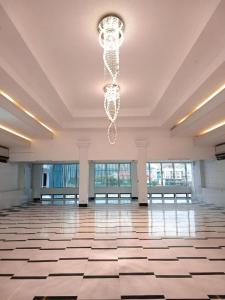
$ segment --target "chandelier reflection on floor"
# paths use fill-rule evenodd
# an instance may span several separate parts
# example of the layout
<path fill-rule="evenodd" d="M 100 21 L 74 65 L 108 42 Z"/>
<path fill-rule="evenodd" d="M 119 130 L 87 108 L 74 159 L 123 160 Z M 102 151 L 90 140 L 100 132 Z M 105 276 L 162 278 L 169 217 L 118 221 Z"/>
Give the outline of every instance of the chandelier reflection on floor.
<path fill-rule="evenodd" d="M 104 71 L 106 84 L 104 88 L 104 105 L 105 111 L 110 123 L 108 127 L 108 138 L 110 144 L 115 144 L 117 137 L 117 131 L 116 122 L 120 107 L 120 88 L 118 83 L 119 69 L 119 50 L 124 38 L 123 34 L 124 28 L 124 24 L 121 19 L 116 16 L 109 15 L 103 18 L 100 22 L 98 26 L 99 34 L 99 42 L 103 49 L 103 58 L 105 73 Z"/>

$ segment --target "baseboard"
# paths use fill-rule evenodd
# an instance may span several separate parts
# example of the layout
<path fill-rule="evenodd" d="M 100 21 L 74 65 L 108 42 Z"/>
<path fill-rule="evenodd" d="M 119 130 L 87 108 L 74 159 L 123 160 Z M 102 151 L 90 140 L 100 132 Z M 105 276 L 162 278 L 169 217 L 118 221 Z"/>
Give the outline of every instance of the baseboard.
<path fill-rule="evenodd" d="M 88 204 L 86 203 L 79 203 L 79 207 L 88 207 Z"/>
<path fill-rule="evenodd" d="M 33 202 L 38 203 L 42 202 L 41 201 L 41 199 L 37 197 L 35 197 L 34 199 L 33 197 Z"/>
<path fill-rule="evenodd" d="M 144 207 L 148 206 L 148 203 L 139 203 L 139 206 L 146 206 Z"/>

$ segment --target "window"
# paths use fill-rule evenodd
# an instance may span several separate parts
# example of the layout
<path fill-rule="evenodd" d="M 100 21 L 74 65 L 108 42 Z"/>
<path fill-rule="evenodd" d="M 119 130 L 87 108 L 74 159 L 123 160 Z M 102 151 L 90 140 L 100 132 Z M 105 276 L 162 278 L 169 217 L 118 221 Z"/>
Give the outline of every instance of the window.
<path fill-rule="evenodd" d="M 47 195 L 49 194 L 45 195 L 41 195 L 41 199 L 51 199 L 52 197 L 52 195 Z"/>
<path fill-rule="evenodd" d="M 96 163 L 95 166 L 95 187 L 130 187 L 131 185 L 131 176 L 130 163 Z"/>
<path fill-rule="evenodd" d="M 42 187 L 51 188 L 63 188 L 78 187 L 79 185 L 79 164 L 46 164 L 42 165 Z"/>
<path fill-rule="evenodd" d="M 192 182 L 192 163 L 190 162 L 162 162 L 164 163 L 158 162 L 148 162 L 146 165 L 147 184 L 152 187 L 157 186 L 191 186 Z"/>
<path fill-rule="evenodd" d="M 119 165 L 119 186 L 122 187 L 127 187 L 131 186 L 131 175 L 130 164 L 128 163 L 122 163 L 120 164 Z"/>
<path fill-rule="evenodd" d="M 75 199 L 76 198 L 75 194 L 67 194 L 66 196 L 65 194 L 65 199 Z"/>
<path fill-rule="evenodd" d="M 174 185 L 174 177 L 173 164 L 171 163 L 163 163 L 162 166 L 163 182 L 163 186 L 167 186 Z"/>
<path fill-rule="evenodd" d="M 112 193 L 114 194 L 110 193 L 106 196 L 108 196 L 108 198 L 118 198 L 119 197 L 118 193 Z"/>
<path fill-rule="evenodd" d="M 147 166 L 147 181 L 148 185 L 153 186 L 161 186 L 162 184 L 162 173 L 161 164 L 159 163 L 148 163 Z"/>
<path fill-rule="evenodd" d="M 119 164 L 107 164 L 107 174 L 106 172 L 107 180 L 107 186 L 114 187 L 118 187 L 119 183 L 118 173 L 119 171 Z"/>
<path fill-rule="evenodd" d="M 151 196 L 153 198 L 162 198 L 162 194 L 160 193 L 152 193 Z"/>
<path fill-rule="evenodd" d="M 176 185 L 185 186 L 186 184 L 186 176 L 185 163 L 174 163 L 174 184 Z"/>
<path fill-rule="evenodd" d="M 106 198 L 106 194 L 104 193 L 97 193 L 96 195 L 95 193 L 95 198 Z"/>
<path fill-rule="evenodd" d="M 98 187 L 106 187 L 106 164 L 95 164 L 95 186 Z"/>
<path fill-rule="evenodd" d="M 121 193 L 120 196 L 120 198 L 131 198 L 131 194 L 129 193 Z"/>
<path fill-rule="evenodd" d="M 42 180 L 43 178 L 43 181 L 42 186 L 45 187 L 47 186 L 47 173 L 43 173 Z"/>
<path fill-rule="evenodd" d="M 187 163 L 186 165 L 187 179 L 187 185 L 190 186 L 192 185 L 192 164 L 191 163 Z"/>

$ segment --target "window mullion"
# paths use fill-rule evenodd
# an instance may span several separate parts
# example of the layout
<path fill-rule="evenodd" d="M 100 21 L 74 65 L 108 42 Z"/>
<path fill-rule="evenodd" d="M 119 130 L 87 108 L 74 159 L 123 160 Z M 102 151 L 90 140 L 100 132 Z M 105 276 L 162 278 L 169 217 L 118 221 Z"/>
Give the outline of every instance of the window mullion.
<path fill-rule="evenodd" d="M 187 163 L 185 163 L 185 182 L 186 188 L 188 186 L 187 175 Z"/>
<path fill-rule="evenodd" d="M 163 178 L 164 174 L 163 176 L 163 170 L 162 163 L 160 163 L 161 169 L 161 186 L 163 186 Z"/>
<path fill-rule="evenodd" d="M 117 175 L 118 179 L 118 187 L 120 187 L 120 175 L 119 177 L 120 173 L 120 168 L 121 164 L 119 162 L 118 165 Z"/>
<path fill-rule="evenodd" d="M 176 178 L 175 173 L 175 169 L 174 162 L 172 163 L 173 173 L 173 185 L 175 185 L 175 176 Z"/>

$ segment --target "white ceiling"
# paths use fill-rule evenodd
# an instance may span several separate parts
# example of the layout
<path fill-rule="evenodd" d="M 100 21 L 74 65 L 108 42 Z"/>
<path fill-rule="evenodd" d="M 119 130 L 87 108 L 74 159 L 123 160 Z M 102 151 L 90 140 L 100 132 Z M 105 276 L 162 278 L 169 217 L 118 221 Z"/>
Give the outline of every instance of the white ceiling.
<path fill-rule="evenodd" d="M 125 39 L 121 49 L 120 68 L 121 108 L 119 116 L 119 127 L 144 128 L 156 127 L 169 129 L 180 119 L 217 88 L 225 82 L 225 0 L 141 0 L 84 0 L 19 0 L 0 0 L 0 89 L 4 90 L 17 99 L 29 110 L 54 129 L 105 128 L 106 124 L 103 106 L 103 72 L 102 49 L 98 42 L 97 23 L 102 16 L 109 13 L 119 14 L 125 22 Z M 217 102 L 217 106 L 207 105 L 203 111 L 184 123 L 173 131 L 173 135 L 192 136 L 216 122 L 225 119 L 225 92 Z M 19 129 L 35 138 L 50 137 L 37 123 L 32 131 L 28 126 L 28 121 L 17 115 L 23 124 L 17 123 Z M 12 107 L 8 115 L 0 112 L 0 117 L 9 125 L 15 123 L 9 114 L 13 114 Z M 204 137 L 204 143 L 215 143 L 210 134 Z M 210 117 L 205 117 L 210 113 Z"/>

